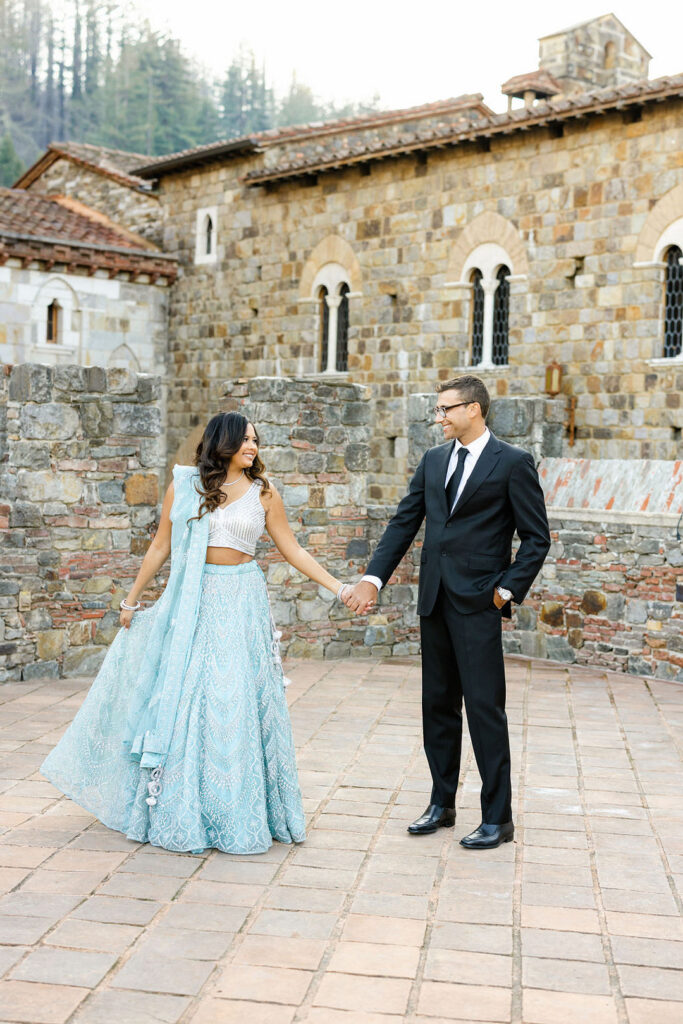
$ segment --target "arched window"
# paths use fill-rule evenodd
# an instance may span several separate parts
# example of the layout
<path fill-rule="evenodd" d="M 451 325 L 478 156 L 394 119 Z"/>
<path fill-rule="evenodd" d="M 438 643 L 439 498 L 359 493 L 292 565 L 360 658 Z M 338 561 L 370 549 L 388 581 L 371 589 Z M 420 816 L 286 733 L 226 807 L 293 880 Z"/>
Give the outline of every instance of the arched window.
<path fill-rule="evenodd" d="M 202 208 L 196 211 L 195 246 L 195 264 L 208 264 L 217 262 L 218 224 L 218 211 L 216 206 L 208 208 Z"/>
<path fill-rule="evenodd" d="M 327 367 L 327 358 L 329 327 L 329 308 L 327 302 L 328 290 L 325 286 L 321 286 L 319 290 L 319 349 L 321 354 L 320 363 L 320 369 L 324 371 Z"/>
<path fill-rule="evenodd" d="M 493 326 L 492 341 L 492 361 L 495 366 L 508 365 L 509 308 L 509 302 L 510 288 L 508 280 L 510 273 L 509 267 L 503 265 L 498 270 L 496 275 L 497 285 L 494 295 Z"/>
<path fill-rule="evenodd" d="M 477 366 L 482 362 L 483 350 L 484 304 L 484 293 L 482 285 L 482 272 L 476 267 L 472 272 L 470 279 L 472 286 L 472 309 L 471 324 L 472 354 L 471 361 L 473 366 Z"/>
<path fill-rule="evenodd" d="M 610 41 L 606 43 L 604 50 L 604 65 L 605 69 L 613 69 L 615 65 L 615 54 L 616 48 L 614 42 Z"/>
<path fill-rule="evenodd" d="M 680 356 L 683 350 L 683 267 L 681 263 L 683 252 L 678 245 L 671 245 L 665 255 L 666 270 L 665 293 L 664 358 L 671 358 Z"/>
<path fill-rule="evenodd" d="M 336 372 L 345 372 L 348 368 L 348 340 L 349 318 L 349 296 L 350 288 L 346 283 L 342 283 L 340 290 L 340 301 L 337 318 Z"/>
<path fill-rule="evenodd" d="M 348 368 L 348 345 L 350 308 L 349 299 L 351 292 L 346 270 L 338 263 L 326 263 L 319 271 L 313 283 L 313 295 L 317 298 L 319 315 L 319 327 L 318 331 L 320 356 L 319 363 L 320 370 L 327 373 L 346 372 Z"/>
<path fill-rule="evenodd" d="M 60 339 L 60 317 L 61 307 L 55 298 L 46 307 L 47 320 L 46 323 L 46 342 L 57 344 Z"/>

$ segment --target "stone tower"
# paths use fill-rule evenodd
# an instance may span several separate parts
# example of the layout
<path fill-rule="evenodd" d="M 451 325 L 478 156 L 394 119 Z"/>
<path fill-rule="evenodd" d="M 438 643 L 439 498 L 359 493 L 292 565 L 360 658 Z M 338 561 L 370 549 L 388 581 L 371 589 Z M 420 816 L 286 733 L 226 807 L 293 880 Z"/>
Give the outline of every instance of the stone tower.
<path fill-rule="evenodd" d="M 539 65 L 561 84 L 563 93 L 579 92 L 594 88 L 614 86 L 647 79 L 649 63 L 651 56 L 638 40 L 632 35 L 614 14 L 610 13 L 539 39 Z"/>

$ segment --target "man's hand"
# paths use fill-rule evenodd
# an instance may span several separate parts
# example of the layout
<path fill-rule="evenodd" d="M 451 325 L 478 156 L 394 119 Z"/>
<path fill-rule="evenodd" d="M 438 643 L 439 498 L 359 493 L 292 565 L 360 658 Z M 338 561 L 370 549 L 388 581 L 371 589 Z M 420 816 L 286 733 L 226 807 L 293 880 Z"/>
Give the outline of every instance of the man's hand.
<path fill-rule="evenodd" d="M 361 581 L 352 588 L 352 590 L 344 595 L 344 603 L 353 611 L 358 615 L 367 613 L 376 601 L 378 593 L 377 587 L 368 581 Z"/>
<path fill-rule="evenodd" d="M 501 609 L 507 602 L 502 598 L 497 589 L 494 589 L 493 601 L 497 609 Z"/>

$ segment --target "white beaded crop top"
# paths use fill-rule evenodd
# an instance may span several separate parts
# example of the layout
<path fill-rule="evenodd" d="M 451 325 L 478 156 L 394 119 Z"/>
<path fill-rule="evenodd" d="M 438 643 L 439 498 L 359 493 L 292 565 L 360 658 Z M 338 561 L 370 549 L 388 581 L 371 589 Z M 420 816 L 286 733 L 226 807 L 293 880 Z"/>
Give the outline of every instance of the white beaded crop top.
<path fill-rule="evenodd" d="M 239 498 L 209 513 L 209 531 L 208 546 L 217 547 L 228 547 L 253 556 L 256 549 L 256 544 L 265 527 L 265 511 L 260 499 L 261 485 L 260 481 L 254 481 L 249 489 Z"/>

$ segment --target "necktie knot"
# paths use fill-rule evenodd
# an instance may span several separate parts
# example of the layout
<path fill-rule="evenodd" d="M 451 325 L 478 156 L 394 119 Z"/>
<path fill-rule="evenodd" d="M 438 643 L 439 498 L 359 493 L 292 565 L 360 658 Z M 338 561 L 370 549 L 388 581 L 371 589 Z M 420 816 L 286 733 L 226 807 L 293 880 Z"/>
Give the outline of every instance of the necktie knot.
<path fill-rule="evenodd" d="M 463 463 L 465 459 L 469 453 L 469 449 L 463 446 L 459 449 L 457 458 L 458 458 L 459 463 Z"/>

